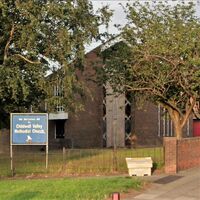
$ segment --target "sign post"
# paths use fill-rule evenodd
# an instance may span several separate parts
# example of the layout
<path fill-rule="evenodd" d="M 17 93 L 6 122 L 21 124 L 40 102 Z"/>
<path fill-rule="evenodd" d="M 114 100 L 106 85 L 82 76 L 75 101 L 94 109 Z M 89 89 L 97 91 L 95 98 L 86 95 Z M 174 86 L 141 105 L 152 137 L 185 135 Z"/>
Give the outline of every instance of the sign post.
<path fill-rule="evenodd" d="M 45 145 L 46 147 L 46 169 L 48 166 L 48 114 L 44 113 L 11 113 L 11 118 L 10 123 L 11 127 L 10 136 L 10 149 L 11 169 L 12 173 L 14 169 L 13 164 L 13 145 Z"/>

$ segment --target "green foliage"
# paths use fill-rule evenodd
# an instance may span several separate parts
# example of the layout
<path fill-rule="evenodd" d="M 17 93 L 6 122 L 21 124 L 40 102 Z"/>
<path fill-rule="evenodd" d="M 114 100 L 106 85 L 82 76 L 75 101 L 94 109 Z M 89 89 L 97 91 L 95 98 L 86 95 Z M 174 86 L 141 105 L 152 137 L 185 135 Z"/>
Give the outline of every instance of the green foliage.
<path fill-rule="evenodd" d="M 63 86 L 65 89 L 64 95 L 61 97 L 69 100 L 67 108 L 72 108 L 76 106 L 69 104 L 73 101 L 74 96 L 82 87 L 75 74 L 76 69 L 83 69 L 85 50 L 84 46 L 92 42 L 99 39 L 104 35 L 99 33 L 99 25 L 107 24 L 111 15 L 106 6 L 94 13 L 92 5 L 88 0 L 67 0 L 61 1 L 57 0 L 53 1 L 49 0 L 0 0 L 0 108 L 6 112 L 25 111 L 30 110 L 30 105 L 34 106 L 36 111 L 40 101 L 53 95 L 48 93 L 52 87 L 53 82 L 48 83 L 49 79 L 46 79 L 47 74 L 55 70 L 54 66 L 60 69 L 60 73 L 56 73 L 56 80 L 63 81 Z"/>
<path fill-rule="evenodd" d="M 128 21 L 127 25 L 121 29 L 122 33 L 121 36 L 126 45 L 119 48 L 112 47 L 110 53 L 105 53 L 104 80 L 108 82 L 113 86 L 114 90 L 127 90 L 131 91 L 139 98 L 158 103 L 167 108 L 172 119 L 175 124 L 175 114 L 177 114 L 182 128 L 189 117 L 196 100 L 199 96 L 200 68 L 200 22 L 198 18 L 195 14 L 195 8 L 193 3 L 181 3 L 174 6 L 162 2 L 152 3 L 147 2 L 141 4 L 138 0 L 132 5 L 128 5 L 125 9 Z"/>

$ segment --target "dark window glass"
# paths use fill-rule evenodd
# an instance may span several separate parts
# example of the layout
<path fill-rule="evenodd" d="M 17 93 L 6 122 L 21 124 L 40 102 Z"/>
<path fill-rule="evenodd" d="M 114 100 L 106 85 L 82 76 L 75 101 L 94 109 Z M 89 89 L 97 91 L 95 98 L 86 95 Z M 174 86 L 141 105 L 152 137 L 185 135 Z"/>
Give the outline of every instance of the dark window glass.
<path fill-rule="evenodd" d="M 65 125 L 65 120 L 56 120 L 55 124 L 56 128 L 55 131 L 57 132 L 55 134 L 56 138 L 64 138 L 65 132 L 65 127 L 64 129 Z"/>

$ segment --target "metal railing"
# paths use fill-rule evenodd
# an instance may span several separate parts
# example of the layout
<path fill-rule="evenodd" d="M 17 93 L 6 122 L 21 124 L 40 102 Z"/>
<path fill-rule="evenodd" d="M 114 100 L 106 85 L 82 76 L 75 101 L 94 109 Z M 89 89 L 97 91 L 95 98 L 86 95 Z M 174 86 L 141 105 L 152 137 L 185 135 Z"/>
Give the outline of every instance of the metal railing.
<path fill-rule="evenodd" d="M 69 175 L 96 175 L 118 173 L 118 174 L 127 173 L 127 168 L 125 160 L 126 157 L 152 157 L 153 162 L 155 168 L 161 168 L 164 164 L 163 147 L 153 147 L 149 148 L 123 149 L 115 149 L 117 150 L 109 149 L 66 149 L 54 151 L 50 151 L 48 156 L 49 158 L 48 169 L 45 168 L 45 152 L 27 150 L 29 151 L 18 151 L 14 153 L 14 174 L 19 175 L 37 175 L 41 174 L 58 175 L 60 174 L 68 176 Z M 10 159 L 8 151 L 7 153 L 0 153 L 0 177 L 10 176 L 12 174 L 10 168 Z"/>

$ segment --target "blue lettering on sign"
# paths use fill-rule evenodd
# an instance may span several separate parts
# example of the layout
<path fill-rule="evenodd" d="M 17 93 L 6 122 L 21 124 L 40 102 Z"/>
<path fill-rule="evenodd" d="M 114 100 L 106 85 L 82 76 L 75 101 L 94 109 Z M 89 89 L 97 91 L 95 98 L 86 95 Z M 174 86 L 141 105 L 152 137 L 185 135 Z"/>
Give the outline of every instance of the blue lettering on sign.
<path fill-rule="evenodd" d="M 12 144 L 28 144 L 32 145 L 36 144 L 40 144 L 42 145 L 47 143 L 47 139 L 48 133 L 47 134 L 48 128 L 48 118 L 47 114 L 39 114 L 35 113 L 37 114 L 12 114 L 11 122 L 12 124 Z"/>

